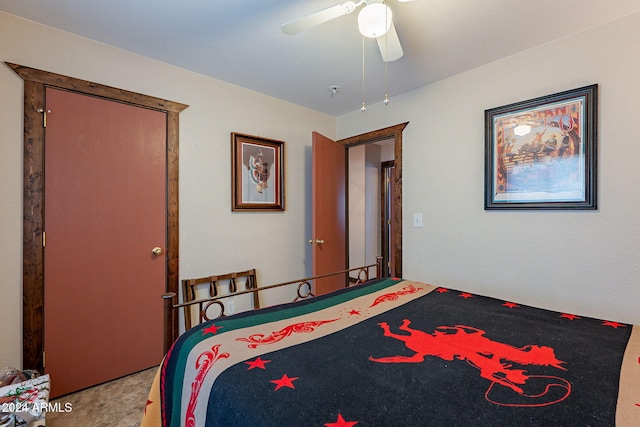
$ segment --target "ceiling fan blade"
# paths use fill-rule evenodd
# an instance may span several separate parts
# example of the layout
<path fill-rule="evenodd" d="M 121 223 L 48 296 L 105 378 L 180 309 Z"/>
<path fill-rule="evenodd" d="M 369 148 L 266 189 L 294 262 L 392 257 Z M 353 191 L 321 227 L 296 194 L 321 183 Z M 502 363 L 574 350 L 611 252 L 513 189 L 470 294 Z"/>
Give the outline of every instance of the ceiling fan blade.
<path fill-rule="evenodd" d="M 383 36 L 376 38 L 382 57 L 384 62 L 391 62 L 397 60 L 403 56 L 403 50 L 394 25 L 392 22 L 389 30 Z"/>
<path fill-rule="evenodd" d="M 352 1 L 347 1 L 342 3 L 314 13 L 305 17 L 300 18 L 284 24 L 281 27 L 282 32 L 286 34 L 292 35 L 311 28 L 339 17 L 350 13 L 354 11 L 357 5 Z"/>

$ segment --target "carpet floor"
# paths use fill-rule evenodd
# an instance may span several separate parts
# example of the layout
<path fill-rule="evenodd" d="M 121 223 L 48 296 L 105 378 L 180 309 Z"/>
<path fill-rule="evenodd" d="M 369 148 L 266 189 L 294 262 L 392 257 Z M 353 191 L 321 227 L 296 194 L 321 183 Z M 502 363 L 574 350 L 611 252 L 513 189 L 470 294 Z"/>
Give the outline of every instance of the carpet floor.
<path fill-rule="evenodd" d="M 134 427 L 140 424 L 149 393 L 157 368 L 152 368 L 134 374 L 51 400 L 51 403 L 59 403 L 60 407 L 64 408 L 66 404 L 70 404 L 72 409 L 68 412 L 49 412 L 46 416 L 46 427 Z"/>

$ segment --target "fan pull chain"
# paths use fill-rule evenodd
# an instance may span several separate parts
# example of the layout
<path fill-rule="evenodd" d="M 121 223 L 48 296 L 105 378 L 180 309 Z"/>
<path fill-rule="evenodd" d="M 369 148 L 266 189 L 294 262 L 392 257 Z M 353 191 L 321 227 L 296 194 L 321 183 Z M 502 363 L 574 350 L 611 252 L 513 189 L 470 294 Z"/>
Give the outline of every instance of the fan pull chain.
<path fill-rule="evenodd" d="M 383 102 L 386 107 L 389 103 L 390 102 L 388 96 L 388 64 L 389 63 L 385 62 L 385 98 Z"/>
<path fill-rule="evenodd" d="M 361 110 L 363 113 L 366 111 L 365 100 L 365 38 L 363 35 L 362 40 L 362 105 Z"/>
<path fill-rule="evenodd" d="M 385 59 L 384 64 L 385 62 L 385 98 L 383 102 L 386 107 L 390 102 L 388 98 L 388 63 Z M 385 34 L 385 58 L 389 59 L 388 58 L 388 30 Z M 387 22 L 388 7 L 385 10 L 385 22 Z M 386 5 L 385 1 L 382 3 Z"/>

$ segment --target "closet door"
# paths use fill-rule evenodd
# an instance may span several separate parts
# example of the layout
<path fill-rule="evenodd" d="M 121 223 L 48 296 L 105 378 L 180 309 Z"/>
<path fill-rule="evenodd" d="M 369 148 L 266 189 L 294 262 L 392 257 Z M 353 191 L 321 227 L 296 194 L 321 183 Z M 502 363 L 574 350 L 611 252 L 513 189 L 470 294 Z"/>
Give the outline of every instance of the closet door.
<path fill-rule="evenodd" d="M 67 91 L 46 88 L 46 106 L 44 204 L 44 230 L 46 237 L 44 253 L 44 330 L 45 372 L 51 375 L 52 398 L 157 365 L 163 357 L 163 307 L 160 295 L 165 292 L 166 281 L 167 211 L 166 164 L 167 120 L 166 113 Z"/>

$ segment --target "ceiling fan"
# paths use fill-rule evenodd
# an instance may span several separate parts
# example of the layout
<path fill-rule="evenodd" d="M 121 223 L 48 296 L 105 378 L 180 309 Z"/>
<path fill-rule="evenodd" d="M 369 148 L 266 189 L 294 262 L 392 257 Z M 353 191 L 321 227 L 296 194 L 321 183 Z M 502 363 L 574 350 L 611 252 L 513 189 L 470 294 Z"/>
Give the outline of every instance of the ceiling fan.
<path fill-rule="evenodd" d="M 358 26 L 362 35 L 371 38 L 376 38 L 384 62 L 392 62 L 403 56 L 403 50 L 392 20 L 392 13 L 390 8 L 386 5 L 384 0 L 361 0 L 357 2 L 347 1 L 281 25 L 281 30 L 286 34 L 292 35 L 353 12 L 360 6 L 365 5 L 358 15 Z M 414 0 L 397 0 L 401 2 L 406 2 Z"/>

